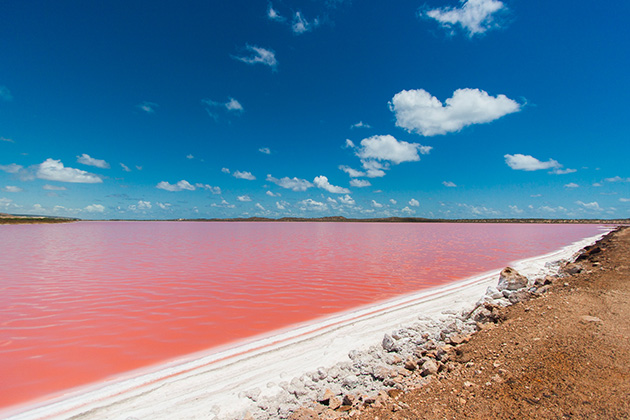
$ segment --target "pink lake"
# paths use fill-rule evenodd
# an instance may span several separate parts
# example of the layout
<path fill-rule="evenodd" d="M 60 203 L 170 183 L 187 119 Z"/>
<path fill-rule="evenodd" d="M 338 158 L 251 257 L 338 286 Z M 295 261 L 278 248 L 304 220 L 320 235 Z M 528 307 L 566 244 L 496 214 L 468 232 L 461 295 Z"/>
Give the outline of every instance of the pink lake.
<path fill-rule="evenodd" d="M 514 261 L 550 252 L 603 231 L 599 225 L 307 223 L 243 222 L 217 223 L 181 222 L 80 222 L 54 225 L 0 225 L 0 409 L 53 395 L 62 391 L 185 355 L 339 312 L 454 281 L 505 266 Z"/>

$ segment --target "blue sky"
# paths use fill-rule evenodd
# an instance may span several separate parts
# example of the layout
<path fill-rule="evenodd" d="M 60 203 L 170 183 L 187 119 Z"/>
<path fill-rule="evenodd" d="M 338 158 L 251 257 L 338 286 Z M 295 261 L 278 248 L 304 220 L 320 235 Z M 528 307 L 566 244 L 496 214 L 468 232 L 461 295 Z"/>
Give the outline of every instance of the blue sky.
<path fill-rule="evenodd" d="M 349 217 L 412 216 L 450 218 L 519 217 L 625 218 L 630 216 L 630 169 L 626 97 L 630 91 L 630 43 L 624 19 L 630 11 L 627 1 L 605 6 L 586 2 L 521 0 L 413 1 L 304 0 L 300 1 L 123 1 L 2 1 L 0 14 L 0 212 L 68 216 L 93 219 L 343 215 Z"/>

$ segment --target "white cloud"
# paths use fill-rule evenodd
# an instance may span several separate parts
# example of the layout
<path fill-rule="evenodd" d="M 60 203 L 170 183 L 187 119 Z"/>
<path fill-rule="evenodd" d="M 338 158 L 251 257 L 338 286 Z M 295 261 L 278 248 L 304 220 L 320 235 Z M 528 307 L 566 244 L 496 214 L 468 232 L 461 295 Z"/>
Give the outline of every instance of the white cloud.
<path fill-rule="evenodd" d="M 223 198 L 220 204 L 212 203 L 211 206 L 212 207 L 232 208 L 235 208 L 235 205 L 229 203 L 224 199 Z"/>
<path fill-rule="evenodd" d="M 510 210 L 515 214 L 521 214 L 525 211 L 521 209 L 518 206 L 514 205 L 509 205 Z"/>
<path fill-rule="evenodd" d="M 228 111 L 243 112 L 244 108 L 242 106 L 237 100 L 233 98 L 229 98 L 228 102 L 225 103 L 225 106 Z"/>
<path fill-rule="evenodd" d="M 253 200 L 247 195 L 242 195 L 244 196 L 238 196 L 237 199 L 238 201 L 243 202 L 249 202 Z"/>
<path fill-rule="evenodd" d="M 559 175 L 568 174 L 577 172 L 577 170 L 575 169 L 565 168 L 567 169 L 563 169 L 555 168 L 551 173 Z"/>
<path fill-rule="evenodd" d="M 156 205 L 162 209 L 163 210 L 168 210 L 171 206 L 171 204 L 170 203 L 166 203 L 156 202 Z"/>
<path fill-rule="evenodd" d="M 159 182 L 156 186 L 156 188 L 161 189 L 168 191 L 175 192 L 186 190 L 192 191 L 196 189 L 195 186 L 191 185 L 187 180 L 181 180 L 175 184 L 171 184 L 165 181 Z"/>
<path fill-rule="evenodd" d="M 84 210 L 91 213 L 103 213 L 105 209 L 106 208 L 102 205 L 98 204 L 92 204 L 85 207 Z"/>
<path fill-rule="evenodd" d="M 257 179 L 256 178 L 251 172 L 243 171 L 238 171 L 238 170 L 233 173 L 233 176 L 238 179 L 253 180 Z"/>
<path fill-rule="evenodd" d="M 454 188 L 458 186 L 453 182 L 451 181 L 443 181 L 442 184 L 447 187 Z"/>
<path fill-rule="evenodd" d="M 204 189 L 209 191 L 213 194 L 221 194 L 221 189 L 222 188 L 209 185 L 207 184 L 197 183 L 196 182 L 195 187 L 198 188 Z"/>
<path fill-rule="evenodd" d="M 355 152 L 358 157 L 365 160 L 371 159 L 389 161 L 398 164 L 403 162 L 416 161 L 420 161 L 419 153 L 426 154 L 430 151 L 431 147 L 426 147 L 416 143 L 410 143 L 403 141 L 399 141 L 390 135 L 377 135 L 362 140 L 359 146 Z"/>
<path fill-rule="evenodd" d="M 344 195 L 346 196 L 339 197 L 339 200 L 342 204 L 351 206 L 355 205 L 355 200 L 349 195 Z"/>
<path fill-rule="evenodd" d="M 384 205 L 374 200 L 373 201 L 372 199 L 371 204 L 374 208 L 382 208 L 383 206 Z"/>
<path fill-rule="evenodd" d="M 24 168 L 23 167 L 23 166 L 12 163 L 13 164 L 5 165 L 0 165 L 0 170 L 1 170 L 8 173 L 13 173 L 13 174 L 17 173 Z"/>
<path fill-rule="evenodd" d="M 321 175 L 314 178 L 314 185 L 331 193 L 338 194 L 346 194 L 350 192 L 347 188 L 331 185 L 328 180 L 326 176 Z"/>
<path fill-rule="evenodd" d="M 0 86 L 0 99 L 4 100 L 5 101 L 12 101 L 13 97 L 10 91 L 7 87 L 3 86 Z"/>
<path fill-rule="evenodd" d="M 549 161 L 543 162 L 529 155 L 517 154 L 513 155 L 507 154 L 504 157 L 507 165 L 511 168 L 515 170 L 533 171 L 538 170 L 558 168 L 563 166 L 553 159 L 549 159 Z"/>
<path fill-rule="evenodd" d="M 413 207 L 418 207 L 420 204 L 418 200 L 412 198 L 409 202 L 408 204 Z"/>
<path fill-rule="evenodd" d="M 65 167 L 61 161 L 49 158 L 39 165 L 36 176 L 41 179 L 63 182 L 78 183 L 102 183 L 102 179 L 98 176 L 79 169 Z"/>
<path fill-rule="evenodd" d="M 372 185 L 369 181 L 365 180 L 356 179 L 352 179 L 351 181 L 350 179 L 350 186 L 359 188 L 368 187 Z"/>
<path fill-rule="evenodd" d="M 578 188 L 579 186 L 578 184 L 574 183 L 569 183 L 564 185 L 565 188 Z"/>
<path fill-rule="evenodd" d="M 313 27 L 317 26 L 319 22 L 316 18 L 312 23 L 302 16 L 301 12 L 297 11 L 294 15 L 293 21 L 291 26 L 292 30 L 295 34 L 301 34 L 308 31 L 312 30 L 312 26 Z"/>
<path fill-rule="evenodd" d="M 598 182 L 594 183 L 591 185 L 594 187 L 602 187 L 602 184 Z"/>
<path fill-rule="evenodd" d="M 348 139 L 347 138 L 344 144 L 344 147 L 347 148 L 354 148 L 355 146 L 354 142 L 352 140 Z"/>
<path fill-rule="evenodd" d="M 84 153 L 80 156 L 77 156 L 77 162 L 85 165 L 92 166 L 104 169 L 110 168 L 110 165 L 104 160 L 93 158 L 89 156 L 90 155 Z"/>
<path fill-rule="evenodd" d="M 630 202 L 630 198 L 619 198 L 619 201 L 622 202 Z"/>
<path fill-rule="evenodd" d="M 362 160 L 362 165 L 366 172 L 366 176 L 370 178 L 374 178 L 386 176 L 384 170 L 389 169 L 389 165 L 384 165 L 374 160 Z"/>
<path fill-rule="evenodd" d="M 452 30 L 453 26 L 459 25 L 466 31 L 468 36 L 471 37 L 478 34 L 482 34 L 488 30 L 499 26 L 495 21 L 494 15 L 499 12 L 507 9 L 505 5 L 500 1 L 496 0 L 460 0 L 461 4 L 461 8 L 451 7 L 438 8 L 426 11 L 425 15 L 439 22 L 442 27 Z"/>
<path fill-rule="evenodd" d="M 67 190 L 67 188 L 62 186 L 58 186 L 46 184 L 42 187 L 44 190 L 55 191 L 63 191 Z"/>
<path fill-rule="evenodd" d="M 218 117 L 214 112 L 215 107 L 220 109 L 225 108 L 226 111 L 236 113 L 240 113 L 244 112 L 243 106 L 235 99 L 230 97 L 227 102 L 217 102 L 210 99 L 202 99 L 202 103 L 206 105 L 206 112 L 217 121 Z M 190 156 L 189 159 L 193 159 Z"/>
<path fill-rule="evenodd" d="M 327 201 L 332 204 L 336 204 L 338 203 L 337 200 L 334 199 L 330 197 L 329 198 L 328 196 Z"/>
<path fill-rule="evenodd" d="M 224 168 L 221 169 L 221 172 L 228 174 L 230 174 L 230 169 L 224 167 Z"/>
<path fill-rule="evenodd" d="M 339 165 L 339 169 L 345 172 L 351 177 L 361 177 L 366 176 L 366 172 L 359 171 L 344 165 Z"/>
<path fill-rule="evenodd" d="M 284 22 L 286 19 L 280 15 L 279 14 L 272 6 L 270 3 L 269 6 L 267 10 L 267 17 L 271 20 L 275 21 Z"/>
<path fill-rule="evenodd" d="M 617 182 L 630 182 L 630 178 L 623 178 L 619 176 L 617 176 L 610 178 L 606 178 L 605 181 L 608 182 L 614 183 Z"/>
<path fill-rule="evenodd" d="M 370 128 L 372 127 L 368 124 L 362 122 L 364 121 L 359 121 L 359 122 L 354 124 L 350 126 L 351 129 L 358 128 Z"/>
<path fill-rule="evenodd" d="M 328 207 L 325 203 L 319 202 L 309 198 L 301 201 L 299 203 L 302 207 L 301 206 L 301 210 L 317 211 L 325 211 L 329 208 Z"/>
<path fill-rule="evenodd" d="M 155 103 L 146 101 L 145 101 L 140 104 L 137 105 L 137 108 L 149 114 L 151 114 L 155 112 L 155 111 L 159 105 Z"/>
<path fill-rule="evenodd" d="M 137 204 L 131 205 L 128 206 L 129 210 L 134 211 L 144 211 L 148 210 L 152 208 L 152 206 L 151 202 L 147 201 L 140 200 Z"/>
<path fill-rule="evenodd" d="M 270 67 L 274 70 L 277 68 L 278 63 L 276 59 L 274 51 L 259 47 L 247 44 L 245 48 L 251 54 L 248 56 L 234 56 L 232 57 L 249 65 L 260 64 L 266 65 Z"/>
<path fill-rule="evenodd" d="M 3 137 L 0 136 L 0 141 L 12 143 L 14 143 L 16 142 L 12 139 Z"/>
<path fill-rule="evenodd" d="M 562 212 L 566 212 L 566 210 L 564 207 L 560 206 L 554 208 L 549 206 L 543 206 L 538 209 L 539 210 L 545 212 L 551 213 Z"/>
<path fill-rule="evenodd" d="M 281 196 L 281 194 L 272 192 L 273 191 L 268 191 L 267 190 L 266 195 L 272 197 L 277 197 Z"/>
<path fill-rule="evenodd" d="M 411 214 L 415 213 L 415 210 L 411 209 L 411 208 L 407 206 L 405 207 L 400 211 L 407 214 Z"/>
<path fill-rule="evenodd" d="M 14 186 L 5 186 L 2 190 L 6 192 L 15 193 L 23 191 L 20 187 Z"/>
<path fill-rule="evenodd" d="M 576 205 L 577 204 L 583 207 L 588 210 L 596 211 L 600 211 L 603 210 L 599 205 L 597 202 L 583 203 L 585 202 L 580 201 L 576 201 Z"/>
<path fill-rule="evenodd" d="M 194 159 L 194 155 L 190 154 L 189 154 L 185 157 L 190 160 L 193 159 Z"/>
<path fill-rule="evenodd" d="M 123 170 L 123 171 L 127 172 L 131 172 L 131 169 L 129 167 L 122 163 L 119 163 L 121 167 Z"/>
<path fill-rule="evenodd" d="M 286 210 L 286 206 L 287 208 L 289 205 L 289 203 L 285 201 L 278 201 L 280 202 L 276 202 L 276 206 L 278 210 Z"/>
<path fill-rule="evenodd" d="M 266 147 L 263 147 L 259 149 L 259 153 L 260 152 L 264 154 L 270 155 L 271 153 L 271 152 L 270 148 Z"/>
<path fill-rule="evenodd" d="M 389 200 L 392 205 L 396 205 L 397 203 L 398 202 L 394 199 L 391 199 Z"/>
<path fill-rule="evenodd" d="M 456 90 L 450 98 L 445 101 L 446 106 L 428 92 L 422 89 L 414 90 L 403 90 L 395 95 L 389 105 L 391 111 L 395 114 L 397 126 L 405 129 L 410 132 L 414 131 L 425 136 L 432 136 L 458 131 L 467 126 L 474 124 L 488 123 L 506 115 L 520 110 L 520 104 L 502 94 L 492 97 L 482 90 L 466 88 Z"/>
<path fill-rule="evenodd" d="M 261 211 L 266 211 L 266 210 L 260 203 L 257 203 L 256 202 L 255 207 Z"/>
<path fill-rule="evenodd" d="M 267 181 L 272 182 L 281 187 L 286 189 L 290 189 L 294 191 L 305 191 L 309 188 L 313 187 L 312 183 L 306 180 L 297 178 L 296 177 L 292 178 L 284 177 L 280 179 L 275 178 L 269 174 L 267 176 Z"/>

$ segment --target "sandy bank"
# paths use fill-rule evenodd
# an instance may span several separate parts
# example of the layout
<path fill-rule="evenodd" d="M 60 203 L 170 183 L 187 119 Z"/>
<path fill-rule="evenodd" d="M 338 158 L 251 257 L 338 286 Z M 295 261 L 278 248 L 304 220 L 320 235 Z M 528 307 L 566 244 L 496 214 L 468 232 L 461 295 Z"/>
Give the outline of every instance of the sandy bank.
<path fill-rule="evenodd" d="M 268 337 L 263 337 L 235 348 L 225 349 L 180 360 L 153 371 L 83 389 L 66 397 L 17 413 L 0 413 L 12 419 L 64 419 L 68 418 L 113 419 L 161 419 L 230 418 L 241 417 L 247 412 L 259 418 L 282 417 L 313 396 L 314 389 L 295 392 L 301 385 L 293 379 L 302 377 L 302 385 L 316 374 L 318 366 L 329 367 L 336 362 L 350 362 L 348 355 L 351 350 L 368 350 L 373 347 L 380 347 L 384 334 L 409 326 L 434 329 L 473 307 L 489 286 L 496 286 L 498 270 L 444 287 L 429 290 L 374 306 L 343 314 Z M 554 262 L 570 259 L 578 250 L 595 241 L 599 237 L 586 239 L 551 254 L 515 263 L 514 268 L 532 279 L 555 273 L 560 265 Z M 346 388 L 356 385 L 349 383 Z"/>

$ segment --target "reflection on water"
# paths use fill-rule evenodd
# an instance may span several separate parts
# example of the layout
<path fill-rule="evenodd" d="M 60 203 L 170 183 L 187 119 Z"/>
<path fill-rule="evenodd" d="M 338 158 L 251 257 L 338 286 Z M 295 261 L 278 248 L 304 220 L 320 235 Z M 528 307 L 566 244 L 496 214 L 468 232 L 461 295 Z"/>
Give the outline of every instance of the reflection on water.
<path fill-rule="evenodd" d="M 12 405 L 120 373 L 318 317 L 441 284 L 507 265 L 511 261 L 546 253 L 583 238 L 597 234 L 600 228 L 592 225 L 284 223 L 104 222 L 84 222 L 54 225 L 0 225 L 0 378 L 0 407 Z"/>

